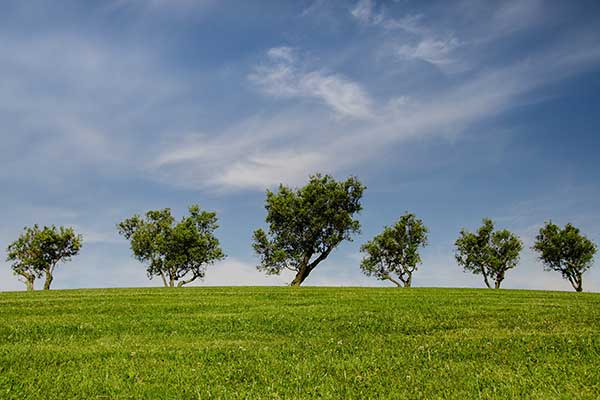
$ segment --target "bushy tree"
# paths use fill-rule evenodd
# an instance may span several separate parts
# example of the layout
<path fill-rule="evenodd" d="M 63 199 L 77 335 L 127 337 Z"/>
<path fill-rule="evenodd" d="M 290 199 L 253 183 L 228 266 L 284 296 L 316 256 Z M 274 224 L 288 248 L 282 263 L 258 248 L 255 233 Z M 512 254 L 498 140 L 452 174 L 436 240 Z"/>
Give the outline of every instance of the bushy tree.
<path fill-rule="evenodd" d="M 266 221 L 269 226 L 268 234 L 261 229 L 255 230 L 253 238 L 253 247 L 260 258 L 260 263 L 257 268 L 269 274 L 278 274 L 287 269 L 297 273 L 290 285 L 299 286 L 320 263 L 328 257 L 332 250 L 344 240 L 351 240 L 353 234 L 359 231 L 361 223 L 353 217 L 362 209 L 360 202 L 365 187 L 354 177 L 339 182 L 329 175 L 316 174 L 310 177 L 308 184 L 298 189 L 292 189 L 280 184 L 277 194 L 268 189 L 265 206 L 267 213 Z"/>
<path fill-rule="evenodd" d="M 169 208 L 148 211 L 143 218 L 137 215 L 125 220 L 118 224 L 119 233 L 129 240 L 134 257 L 141 262 L 146 264 L 148 277 L 160 276 L 165 287 L 182 286 L 204 277 L 207 266 L 225 257 L 218 240 L 213 233 L 218 228 L 216 213 L 212 212 L 201 211 L 199 205 L 191 205 L 189 209 L 189 216 L 184 217 L 176 224 Z"/>
<path fill-rule="evenodd" d="M 591 267 L 597 248 L 593 242 L 581 234 L 579 229 L 569 223 L 562 229 L 551 222 L 547 222 L 540 230 L 533 247 L 539 254 L 539 258 L 543 263 L 546 270 L 560 272 L 564 279 L 568 280 L 576 291 L 580 293 L 583 289 L 582 282 L 582 275 Z"/>
<path fill-rule="evenodd" d="M 518 237 L 507 230 L 502 230 L 494 231 L 494 225 L 491 219 L 484 219 L 483 224 L 476 233 L 470 233 L 463 229 L 455 243 L 456 250 L 455 257 L 459 265 L 463 266 L 464 270 L 472 272 L 474 274 L 481 274 L 487 287 L 492 288 L 490 280 L 494 280 L 494 288 L 498 289 L 505 277 L 506 271 L 513 268 L 518 264 L 522 247 L 522 242 Z"/>
<path fill-rule="evenodd" d="M 421 257 L 418 250 L 427 244 L 427 236 L 428 230 L 420 219 L 411 213 L 405 213 L 394 226 L 384 228 L 383 232 L 376 236 L 370 241 L 361 246 L 361 252 L 366 253 L 361 263 L 361 269 L 367 276 L 374 276 L 381 280 L 388 280 L 399 286 L 410 287 L 413 273 L 421 262 Z"/>
<path fill-rule="evenodd" d="M 41 230 L 37 224 L 32 227 L 25 227 L 22 235 L 7 248 L 7 261 L 12 263 L 13 272 L 23 278 L 28 290 L 34 290 L 34 280 L 45 275 L 44 290 L 49 290 L 54 277 L 54 270 L 59 263 L 68 261 L 79 252 L 82 245 L 82 236 L 76 234 L 72 228 L 44 226 Z"/>

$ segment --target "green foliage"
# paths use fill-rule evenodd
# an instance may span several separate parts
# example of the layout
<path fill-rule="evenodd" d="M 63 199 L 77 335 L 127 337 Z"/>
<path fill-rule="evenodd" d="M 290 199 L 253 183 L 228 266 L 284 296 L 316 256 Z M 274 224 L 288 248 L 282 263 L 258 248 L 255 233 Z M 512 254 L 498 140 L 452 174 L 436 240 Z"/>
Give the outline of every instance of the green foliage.
<path fill-rule="evenodd" d="M 13 272 L 24 279 L 28 290 L 34 290 L 34 280 L 45 275 L 44 289 L 49 291 L 53 278 L 53 273 L 59 262 L 67 262 L 80 251 L 82 244 L 82 235 L 76 235 L 73 229 L 62 227 L 56 228 L 54 225 L 50 227 L 44 226 L 41 230 L 37 224 L 32 227 L 25 227 L 22 235 L 7 248 L 7 261 L 11 262 Z"/>
<path fill-rule="evenodd" d="M 483 275 L 486 286 L 491 289 L 490 279 L 494 281 L 494 288 L 500 288 L 501 282 L 504 280 L 506 271 L 513 268 L 518 264 L 519 258 L 519 254 L 522 249 L 522 242 L 518 237 L 507 230 L 494 231 L 494 225 L 491 219 L 484 219 L 483 224 L 478 230 L 476 234 L 468 232 L 463 229 L 455 243 L 456 250 L 455 257 L 459 265 L 463 266 L 464 270 Z"/>
<path fill-rule="evenodd" d="M 536 237 L 536 241 L 533 247 L 539 254 L 539 258 L 544 264 L 546 270 L 560 272 L 564 278 L 570 282 L 576 291 L 580 292 L 583 290 L 582 283 L 582 275 L 591 267 L 597 248 L 593 242 L 581 234 L 579 229 L 568 223 L 562 230 L 556 225 L 551 222 L 546 222 Z"/>
<path fill-rule="evenodd" d="M 169 208 L 148 211 L 145 215 L 145 219 L 137 215 L 125 220 L 118 224 L 119 233 L 129 240 L 132 251 L 136 259 L 147 265 L 147 273 L 150 279 L 155 276 L 160 276 L 165 287 L 183 286 L 205 276 L 207 266 L 225 257 L 218 240 L 214 235 L 214 231 L 218 228 L 216 213 L 212 212 L 200 211 L 199 205 L 193 205 L 189 207 L 190 215 L 183 218 L 176 224 Z"/>
<path fill-rule="evenodd" d="M 165 290 L 160 288 L 108 289 L 0 293 L 0 398 L 37 400 L 88 399 L 461 399 L 600 399 L 600 294 L 512 290 L 496 291 L 472 289 L 415 288 L 405 292 L 389 288 L 305 288 L 296 291 L 286 287 L 191 287 L 184 290 Z"/>
<path fill-rule="evenodd" d="M 360 230 L 360 222 L 354 219 L 354 215 L 362 209 L 360 202 L 365 187 L 353 176 L 340 183 L 330 176 L 317 174 L 310 177 L 309 183 L 305 186 L 294 190 L 280 184 L 277 194 L 268 189 L 265 207 L 267 211 L 266 221 L 269 225 L 268 236 L 261 228 L 255 231 L 253 237 L 253 248 L 260 257 L 258 269 L 269 274 L 278 274 L 287 269 L 297 273 L 291 285 L 299 286 L 319 263 L 324 260 L 337 245 L 344 240 L 351 240 L 352 235 Z"/>
<path fill-rule="evenodd" d="M 367 275 L 376 277 L 381 280 L 389 280 L 398 286 L 402 284 L 406 287 L 410 287 L 413 273 L 421 262 L 421 257 L 418 249 L 427 245 L 427 236 L 428 230 L 420 219 L 411 213 L 405 213 L 393 227 L 385 227 L 382 233 L 376 236 L 370 241 L 361 246 L 361 252 L 367 253 L 361 262 L 361 269 Z M 397 276 L 400 282 L 395 280 L 392 276 L 393 274 Z"/>

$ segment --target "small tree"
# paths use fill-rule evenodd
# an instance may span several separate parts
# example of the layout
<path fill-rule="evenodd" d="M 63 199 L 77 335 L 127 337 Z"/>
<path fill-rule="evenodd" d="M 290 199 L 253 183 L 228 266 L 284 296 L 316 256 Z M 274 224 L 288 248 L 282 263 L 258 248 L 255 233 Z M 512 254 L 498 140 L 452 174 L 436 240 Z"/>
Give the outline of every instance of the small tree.
<path fill-rule="evenodd" d="M 319 263 L 326 259 L 333 249 L 344 240 L 351 240 L 351 236 L 360 230 L 360 223 L 352 217 L 362 209 L 360 202 L 365 187 L 353 176 L 344 181 L 338 182 L 328 175 L 311 175 L 307 186 L 294 190 L 280 184 L 277 194 L 267 189 L 267 194 L 265 207 L 267 211 L 266 221 L 269 225 L 268 236 L 261 228 L 255 231 L 253 237 L 253 247 L 260 258 L 260 265 L 256 268 L 269 274 L 279 274 L 286 269 L 297 273 L 290 285 L 299 287 Z"/>
<path fill-rule="evenodd" d="M 494 288 L 498 289 L 505 277 L 506 271 L 513 268 L 518 264 L 519 258 L 519 254 L 522 249 L 522 242 L 518 237 L 507 230 L 494 231 L 494 226 L 492 220 L 488 219 L 484 219 L 483 224 L 479 229 L 476 234 L 468 232 L 463 229 L 455 243 L 456 249 L 455 257 L 459 265 L 463 266 L 465 272 L 469 271 L 475 274 L 482 274 L 487 287 L 492 288 L 490 280 L 494 280 Z"/>
<path fill-rule="evenodd" d="M 421 258 L 418 248 L 426 246 L 428 229 L 424 225 L 422 220 L 416 218 L 414 214 L 405 213 L 393 227 L 385 227 L 382 233 L 376 236 L 370 241 L 361 246 L 361 252 L 367 253 L 361 263 L 361 269 L 367 276 L 374 276 L 381 280 L 388 280 L 400 287 L 401 283 L 406 287 L 410 287 L 413 273 L 421 262 Z M 400 281 L 394 279 L 391 275 L 396 275 Z"/>
<path fill-rule="evenodd" d="M 564 279 L 568 280 L 576 291 L 580 293 L 583 289 L 582 284 L 582 275 L 591 267 L 597 248 L 593 242 L 581 234 L 579 229 L 568 223 L 561 231 L 560 227 L 550 222 L 546 222 L 537 235 L 535 244 L 532 248 L 539 253 L 539 258 L 543 263 L 546 270 L 560 272 Z"/>
<path fill-rule="evenodd" d="M 80 251 L 82 240 L 81 235 L 76 235 L 72 228 L 50 226 L 40 229 L 37 224 L 32 227 L 26 227 L 23 234 L 7 248 L 7 261 L 12 262 L 12 268 L 14 273 L 24 278 L 27 290 L 34 290 L 34 283 L 35 279 L 45 275 L 44 290 L 49 290 L 54 277 L 54 271 L 59 262 L 67 262 Z"/>
<path fill-rule="evenodd" d="M 180 287 L 196 280 L 204 278 L 207 266 L 225 258 L 218 240 L 214 235 L 214 231 L 218 228 L 216 213 L 212 212 L 200 211 L 199 205 L 193 205 L 189 207 L 190 215 L 182 218 L 180 222 L 176 223 L 169 208 L 148 211 L 145 215 L 145 219 L 136 215 L 118 224 L 119 233 L 129 240 L 134 257 L 143 263 L 147 263 L 147 273 L 150 280 L 155 276 L 160 276 L 165 287 Z"/>

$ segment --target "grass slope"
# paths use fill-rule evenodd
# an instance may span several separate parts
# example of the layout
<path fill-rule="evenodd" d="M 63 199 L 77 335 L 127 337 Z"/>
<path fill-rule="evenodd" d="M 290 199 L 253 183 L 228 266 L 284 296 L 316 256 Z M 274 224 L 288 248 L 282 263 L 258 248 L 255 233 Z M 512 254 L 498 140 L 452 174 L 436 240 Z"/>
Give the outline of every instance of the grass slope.
<path fill-rule="evenodd" d="M 600 294 L 528 291 L 452 289 L 299 288 L 194 288 L 176 289 L 110 289 L 15 293 L 0 293 L 0 399 L 133 398 L 401 398 L 565 398 L 600 398 Z"/>

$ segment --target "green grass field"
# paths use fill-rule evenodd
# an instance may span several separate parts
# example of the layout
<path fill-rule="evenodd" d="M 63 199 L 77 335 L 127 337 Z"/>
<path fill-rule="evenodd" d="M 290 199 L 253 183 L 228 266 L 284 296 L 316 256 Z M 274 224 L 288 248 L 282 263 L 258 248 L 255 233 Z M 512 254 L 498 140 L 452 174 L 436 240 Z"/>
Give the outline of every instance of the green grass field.
<path fill-rule="evenodd" d="M 296 288 L 280 287 L 258 288 L 212 288 L 197 287 L 178 289 L 111 289 L 0 293 L 0 399 L 137 398 L 331 398 L 335 399 L 356 398 L 538 398 L 600 398 L 600 294 L 529 291 L 454 289 Z"/>

